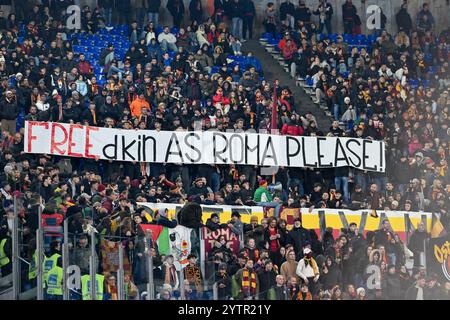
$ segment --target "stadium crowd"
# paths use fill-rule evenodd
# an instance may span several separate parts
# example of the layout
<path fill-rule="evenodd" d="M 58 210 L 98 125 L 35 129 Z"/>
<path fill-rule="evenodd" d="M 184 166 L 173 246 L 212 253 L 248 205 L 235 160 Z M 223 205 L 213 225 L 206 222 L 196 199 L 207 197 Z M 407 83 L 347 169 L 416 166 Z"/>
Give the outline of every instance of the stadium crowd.
<path fill-rule="evenodd" d="M 186 299 L 212 298 L 204 289 L 196 255 L 190 255 L 184 283 L 180 284 L 172 256 L 160 256 L 155 241 L 147 241 L 138 225 L 151 223 L 173 228 L 178 222 L 168 220 L 167 210 L 155 211 L 151 218 L 136 202 L 259 205 L 277 208 L 340 208 L 382 210 L 423 211 L 439 213 L 444 228 L 448 229 L 450 185 L 448 174 L 449 42 L 449 30 L 436 34 L 433 16 L 425 3 L 414 27 L 405 5 L 396 17 L 399 31 L 394 37 L 385 30 L 377 31 L 375 41 L 365 48 L 350 48 L 342 36 L 332 37 L 330 20 L 334 9 L 324 0 L 315 8 L 307 8 L 302 0 L 297 7 L 288 0 L 278 8 L 268 3 L 263 25 L 275 38 L 282 33 L 278 46 L 293 75 L 311 83 L 317 103 L 326 105 L 334 119 L 331 128 L 319 128 L 312 113 L 303 113 L 290 88 L 278 83 L 276 90 L 277 122 L 272 124 L 273 84 L 265 80 L 257 59 L 242 49 L 242 44 L 253 37 L 255 8 L 252 0 L 215 1 L 215 15 L 206 19 L 200 1 L 192 0 L 189 9 L 191 23 L 185 28 L 182 23 L 185 12 L 183 1 L 169 0 L 167 8 L 173 17 L 173 28 L 159 25 L 159 1 L 144 1 L 134 21 L 127 1 L 100 1 L 98 8 L 83 7 L 80 31 L 67 30 L 65 9 L 72 1 L 61 1 L 61 8 L 34 6 L 30 13 L 23 11 L 19 21 L 13 13 L 6 18 L 0 13 L 0 72 L 1 168 L 0 179 L 3 216 L 0 233 L 1 276 L 11 273 L 11 234 L 14 196 L 20 198 L 24 209 L 19 213 L 23 239 L 23 257 L 34 263 L 38 206 L 45 203 L 46 256 L 55 266 L 60 264 L 62 221 L 69 218 L 69 232 L 72 238 L 71 257 L 85 275 L 89 273 L 90 246 L 95 244 L 100 260 L 119 239 L 125 248 L 129 269 L 126 273 L 127 297 L 138 300 L 147 280 L 143 255 L 150 245 L 153 255 L 155 278 L 160 285 L 159 299 L 175 299 L 180 297 L 180 286 L 185 286 Z M 450 282 L 440 283 L 435 274 L 427 274 L 419 258 L 428 235 L 421 224 L 405 245 L 384 221 L 381 230 L 362 236 L 355 224 L 335 238 L 330 230 L 319 240 L 315 231 L 303 228 L 299 218 L 290 232 L 278 216 L 244 225 L 235 212 L 231 221 L 223 226 L 215 215 L 205 224 L 211 231 L 229 227 L 244 238 L 245 248 L 235 256 L 220 237 L 210 255 L 220 298 L 309 300 L 314 299 L 449 299 Z M 176 130 L 269 130 L 276 127 L 283 135 L 346 136 L 386 141 L 387 173 L 358 172 L 347 167 L 326 169 L 280 168 L 274 176 L 263 176 L 258 167 L 238 165 L 143 164 L 25 154 L 23 144 L 23 121 L 50 121 L 127 129 Z M 126 25 L 126 41 L 131 44 L 121 58 L 114 43 L 108 43 L 96 59 L 102 68 L 101 77 L 94 71 L 93 62 L 83 52 L 75 54 L 81 36 L 109 33 L 115 29 L 116 23 Z M 347 34 L 358 34 L 358 15 L 350 0 L 343 7 L 343 23 Z M 116 275 L 107 272 L 104 284 L 104 299 L 117 299 Z M 375 289 L 367 286 L 368 271 L 375 265 L 382 270 Z M 24 289 L 36 283 L 35 265 L 22 274 Z M 92 244 L 87 239 L 95 228 L 105 241 Z M 61 299 L 61 291 L 53 288 L 46 296 L 50 299 Z M 414 268 L 407 270 L 405 261 L 414 254 Z M 319 16 L 319 25 L 312 22 L 311 15 Z M 99 262 L 98 273 L 106 267 Z"/>

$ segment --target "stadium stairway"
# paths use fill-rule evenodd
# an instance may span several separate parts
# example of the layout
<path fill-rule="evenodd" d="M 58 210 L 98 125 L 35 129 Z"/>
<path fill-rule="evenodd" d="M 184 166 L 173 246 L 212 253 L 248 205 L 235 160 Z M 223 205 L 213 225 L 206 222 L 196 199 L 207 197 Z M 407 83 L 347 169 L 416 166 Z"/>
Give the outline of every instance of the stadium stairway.
<path fill-rule="evenodd" d="M 295 109 L 299 114 L 303 114 L 309 111 L 314 115 L 317 121 L 318 128 L 327 133 L 331 123 L 331 118 L 326 116 L 322 110 L 318 108 L 304 90 L 300 87 L 296 85 L 296 81 L 290 77 L 290 76 L 281 65 L 276 62 L 270 53 L 268 53 L 258 40 L 248 40 L 243 45 L 243 50 L 244 54 L 251 52 L 260 62 L 263 68 L 264 73 L 264 77 L 269 83 L 273 84 L 274 80 L 279 79 L 282 86 L 288 86 L 295 98 Z"/>

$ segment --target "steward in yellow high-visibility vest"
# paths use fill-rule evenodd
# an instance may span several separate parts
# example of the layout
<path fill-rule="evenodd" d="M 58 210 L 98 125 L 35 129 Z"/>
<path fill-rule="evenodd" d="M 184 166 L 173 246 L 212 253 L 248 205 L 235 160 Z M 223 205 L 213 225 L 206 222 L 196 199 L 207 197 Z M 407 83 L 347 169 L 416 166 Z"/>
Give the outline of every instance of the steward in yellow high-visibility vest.
<path fill-rule="evenodd" d="M 47 280 L 47 278 L 48 272 L 56 266 L 57 266 L 57 262 L 61 255 L 57 253 L 56 253 L 49 257 L 45 256 L 44 260 L 43 261 L 43 278 L 44 284 Z"/>
<path fill-rule="evenodd" d="M 91 300 L 91 279 L 90 275 L 85 275 L 81 277 L 82 295 L 82 299 L 85 300 Z M 104 276 L 99 274 L 96 274 L 96 299 L 94 300 L 103 300 L 104 284 Z"/>
<path fill-rule="evenodd" d="M 33 255 L 29 266 L 28 279 L 31 280 L 35 279 L 37 276 L 37 274 L 38 258 L 36 250 Z"/>
<path fill-rule="evenodd" d="M 2 276 L 6 276 L 12 273 L 12 263 L 11 259 L 12 255 L 12 243 L 11 239 L 8 235 L 7 237 L 1 240 L 0 241 L 0 267 Z"/>
<path fill-rule="evenodd" d="M 10 262 L 10 260 L 6 252 L 5 246 L 7 241 L 7 238 L 5 238 L 1 240 L 0 245 L 0 267 L 3 267 L 9 264 Z"/>
<path fill-rule="evenodd" d="M 47 295 L 52 297 L 47 297 L 49 298 L 58 299 L 62 299 L 63 293 L 63 270 L 60 266 L 56 266 L 50 270 L 47 274 L 46 286 L 47 288 Z"/>

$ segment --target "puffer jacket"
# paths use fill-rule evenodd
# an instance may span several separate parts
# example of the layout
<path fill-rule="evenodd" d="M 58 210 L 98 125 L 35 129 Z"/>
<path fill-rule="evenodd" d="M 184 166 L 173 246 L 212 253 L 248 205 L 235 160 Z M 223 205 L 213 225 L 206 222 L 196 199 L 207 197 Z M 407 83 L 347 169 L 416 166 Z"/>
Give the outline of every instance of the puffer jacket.
<path fill-rule="evenodd" d="M 282 130 L 282 135 L 300 136 L 304 134 L 304 130 L 302 126 L 294 124 L 289 124 L 287 123 L 283 125 Z"/>

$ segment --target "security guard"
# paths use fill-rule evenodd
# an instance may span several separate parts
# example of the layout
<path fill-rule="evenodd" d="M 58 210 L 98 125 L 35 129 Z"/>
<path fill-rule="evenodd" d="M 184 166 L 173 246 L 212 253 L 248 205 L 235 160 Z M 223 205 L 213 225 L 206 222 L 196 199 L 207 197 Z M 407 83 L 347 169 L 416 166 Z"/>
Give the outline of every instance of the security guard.
<path fill-rule="evenodd" d="M 61 258 L 58 258 L 56 264 L 53 268 L 48 271 L 46 281 L 45 279 L 47 298 L 46 296 L 46 300 L 63 300 L 63 277 L 62 260 Z"/>
<path fill-rule="evenodd" d="M 10 257 L 11 257 L 12 253 L 11 239 L 8 235 L 7 237 L 2 239 L 0 242 L 0 263 L 1 273 L 2 277 L 9 275 L 12 271 L 12 265 Z"/>
<path fill-rule="evenodd" d="M 30 262 L 28 276 L 29 281 L 33 281 L 37 276 L 37 270 L 38 260 L 37 251 L 35 251 Z"/>
<path fill-rule="evenodd" d="M 82 299 L 85 300 L 91 300 L 91 279 L 90 275 L 85 275 L 81 277 L 82 295 Z M 103 300 L 104 284 L 104 276 L 99 274 L 96 274 L 96 300 Z"/>
<path fill-rule="evenodd" d="M 46 255 L 44 258 L 43 263 L 43 277 L 44 283 L 45 283 L 47 279 L 47 275 L 50 270 L 57 265 L 57 262 L 60 257 L 61 259 L 61 246 L 60 242 L 56 241 L 52 243 L 51 247 L 52 247 L 50 255 Z"/>

